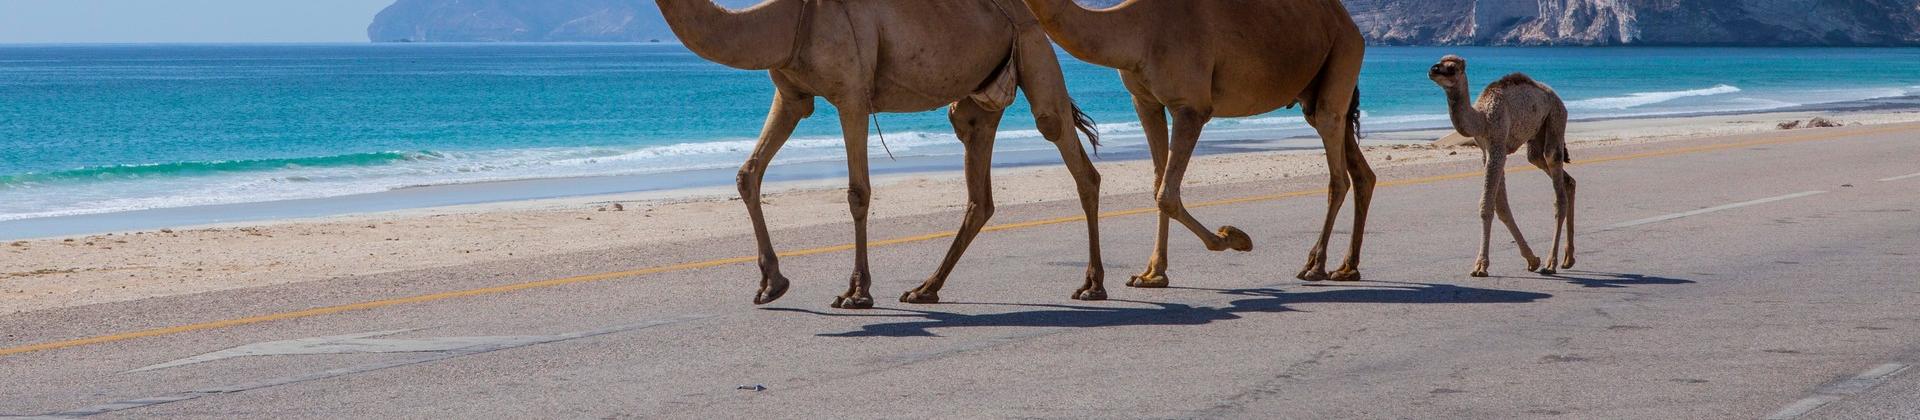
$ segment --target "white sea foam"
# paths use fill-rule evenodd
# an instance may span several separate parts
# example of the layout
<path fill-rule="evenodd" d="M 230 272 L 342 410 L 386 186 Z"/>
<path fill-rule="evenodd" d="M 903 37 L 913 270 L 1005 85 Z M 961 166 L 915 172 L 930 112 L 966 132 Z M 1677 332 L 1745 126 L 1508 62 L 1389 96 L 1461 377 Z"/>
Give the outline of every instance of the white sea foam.
<path fill-rule="evenodd" d="M 1740 87 L 1722 84 L 1710 88 L 1687 90 L 1631 93 L 1624 96 L 1604 97 L 1572 101 L 1567 104 L 1569 109 L 1576 110 L 1621 110 L 1668 102 L 1684 98 L 1730 94 L 1742 92 Z"/>
<path fill-rule="evenodd" d="M 371 193 L 415 186 L 591 176 L 667 174 L 697 170 L 732 169 L 741 164 L 757 144 L 754 140 L 734 138 L 637 147 L 599 146 L 409 153 L 407 158 L 386 164 L 357 166 L 286 166 L 266 170 L 225 172 L 179 176 L 136 176 L 60 185 L 21 184 L 6 186 L 9 200 L 0 203 L 0 221 L 166 208 L 316 198 Z M 1676 113 L 1757 111 L 1806 105 L 1920 94 L 1920 86 L 1750 92 L 1728 84 L 1702 89 L 1637 93 L 1569 102 L 1576 118 L 1649 116 Z M 958 155 L 963 148 L 950 131 L 902 131 L 885 133 L 885 146 L 877 136 L 869 140 L 869 157 L 883 160 L 887 150 L 902 158 Z M 1297 114 L 1280 113 L 1250 118 L 1215 119 L 1207 132 L 1245 138 L 1251 132 L 1263 137 L 1312 133 L 1310 127 Z M 774 165 L 843 161 L 845 157 L 845 142 L 838 134 L 790 138 Z M 1444 127 L 1447 114 L 1374 115 L 1363 111 L 1363 123 L 1372 130 Z M 997 153 L 1052 149 L 1036 129 L 1009 124 L 998 133 Z M 1118 140 L 1105 143 L 1107 149 L 1140 147 L 1141 124 L 1136 121 L 1101 123 L 1094 128 L 1104 136 Z M 1697 99 L 1660 106 L 1686 97 Z"/>

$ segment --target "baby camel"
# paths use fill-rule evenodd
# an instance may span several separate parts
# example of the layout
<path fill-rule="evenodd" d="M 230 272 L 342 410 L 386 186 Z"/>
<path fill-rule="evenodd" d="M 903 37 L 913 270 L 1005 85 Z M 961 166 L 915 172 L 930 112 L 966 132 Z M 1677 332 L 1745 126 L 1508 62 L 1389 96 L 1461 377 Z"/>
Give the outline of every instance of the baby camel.
<path fill-rule="evenodd" d="M 1481 202 L 1482 242 L 1471 276 L 1486 277 L 1489 263 L 1488 251 L 1492 227 L 1491 220 L 1496 214 L 1510 231 L 1528 265 L 1528 271 L 1537 270 L 1543 274 L 1554 274 L 1556 264 L 1562 269 L 1570 268 L 1575 264 L 1573 238 L 1574 226 L 1575 180 L 1564 170 L 1564 164 L 1570 162 L 1565 142 L 1568 113 L 1564 103 L 1550 87 L 1520 73 L 1511 74 L 1487 86 L 1476 103 L 1469 94 L 1466 70 L 1466 60 L 1449 54 L 1430 68 L 1429 77 L 1445 91 L 1453 125 L 1463 135 L 1472 137 L 1485 154 L 1486 180 Z M 1543 267 L 1514 222 L 1507 199 L 1504 168 L 1507 155 L 1517 151 L 1522 144 L 1527 145 L 1529 162 L 1545 171 L 1552 179 L 1556 195 L 1555 238 L 1552 254 Z M 1565 262 L 1559 265 L 1561 234 L 1566 234 Z"/>

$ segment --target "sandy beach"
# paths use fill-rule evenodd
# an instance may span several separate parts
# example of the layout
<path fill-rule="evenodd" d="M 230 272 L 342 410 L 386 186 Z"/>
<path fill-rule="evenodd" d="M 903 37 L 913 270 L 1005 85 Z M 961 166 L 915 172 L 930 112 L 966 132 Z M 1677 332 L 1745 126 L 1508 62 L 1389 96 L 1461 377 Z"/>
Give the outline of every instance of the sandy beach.
<path fill-rule="evenodd" d="M 156 297 L 458 265 L 488 261 L 745 234 L 752 230 L 731 186 L 406 210 L 321 218 L 178 228 L 8 242 L 0 263 L 0 314 Z M 1870 125 L 1920 121 L 1920 111 L 1821 111 L 1575 122 L 1569 132 L 1574 151 L 1653 142 L 1679 142 L 1735 134 L 1776 131 L 1781 122 L 1823 117 L 1846 124 Z M 1196 156 L 1187 185 L 1212 185 L 1324 174 L 1324 158 L 1320 153 L 1263 151 Z M 880 218 L 954 211 L 963 207 L 964 184 L 956 172 L 926 172 L 877 176 L 873 217 Z M 769 183 L 766 204 L 771 229 L 849 222 L 840 178 Z M 1448 129 L 1368 134 L 1366 155 L 1376 168 L 1481 158 L 1472 147 L 1434 147 L 1426 144 L 1449 133 Z M 1073 184 L 1060 166 L 1033 166 L 997 170 L 993 181 L 997 203 L 1004 205 L 1074 199 Z M 1106 195 L 1142 193 L 1151 190 L 1151 164 L 1141 160 L 1100 161 Z M 1106 201 L 1106 209 L 1141 207 L 1149 204 Z"/>

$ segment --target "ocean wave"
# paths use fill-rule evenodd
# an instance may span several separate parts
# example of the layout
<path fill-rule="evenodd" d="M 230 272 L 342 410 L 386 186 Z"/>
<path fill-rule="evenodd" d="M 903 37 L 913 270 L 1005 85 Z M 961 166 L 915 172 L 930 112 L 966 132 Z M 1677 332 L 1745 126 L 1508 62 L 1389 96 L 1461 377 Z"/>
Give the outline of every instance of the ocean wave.
<path fill-rule="evenodd" d="M 1742 92 L 1740 87 L 1722 84 L 1710 88 L 1676 91 L 1664 91 L 1631 93 L 1624 96 L 1594 98 L 1568 102 L 1569 109 L 1598 110 L 1620 110 L 1662 103 L 1684 98 L 1719 95 Z"/>
<path fill-rule="evenodd" d="M 403 152 L 391 151 L 302 158 L 242 160 L 200 161 L 90 167 L 69 170 L 0 176 L 0 187 L 80 181 L 90 181 L 178 176 L 187 176 L 237 172 L 250 172 L 288 169 L 346 167 L 386 165 L 397 162 L 441 159 L 443 155 L 433 152 Z"/>

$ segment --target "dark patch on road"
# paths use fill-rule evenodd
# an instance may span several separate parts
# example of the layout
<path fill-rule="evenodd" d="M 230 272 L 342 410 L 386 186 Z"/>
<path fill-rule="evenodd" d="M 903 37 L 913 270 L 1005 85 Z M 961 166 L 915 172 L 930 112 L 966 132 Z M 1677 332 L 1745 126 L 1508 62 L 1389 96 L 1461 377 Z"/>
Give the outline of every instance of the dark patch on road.
<path fill-rule="evenodd" d="M 1449 394 L 1466 393 L 1467 391 L 1455 389 L 1445 388 L 1437 388 L 1430 391 L 1430 394 Z"/>
<path fill-rule="evenodd" d="M 1589 359 L 1583 357 L 1572 355 L 1549 355 L 1541 358 L 1541 363 L 1567 363 L 1588 361 Z"/>
<path fill-rule="evenodd" d="M 1638 330 L 1642 330 L 1653 329 L 1653 327 L 1646 326 L 1632 325 L 1613 325 L 1606 328 L 1609 330 L 1615 331 Z"/>

